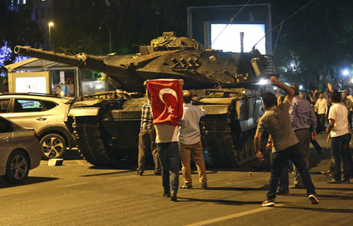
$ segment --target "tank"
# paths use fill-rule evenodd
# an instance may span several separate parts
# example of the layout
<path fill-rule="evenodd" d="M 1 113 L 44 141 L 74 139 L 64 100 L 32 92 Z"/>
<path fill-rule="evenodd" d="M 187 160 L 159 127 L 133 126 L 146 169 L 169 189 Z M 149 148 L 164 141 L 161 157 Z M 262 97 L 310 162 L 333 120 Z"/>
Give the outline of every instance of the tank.
<path fill-rule="evenodd" d="M 263 114 L 261 95 L 269 86 L 259 84 L 264 80 L 277 73 L 272 56 L 262 55 L 257 50 L 247 53 L 222 52 L 218 50 L 206 49 L 196 40 L 185 37 L 176 37 L 173 32 L 165 32 L 162 36 L 152 40 L 150 45 L 139 46 L 139 53 L 131 55 L 101 56 L 94 56 L 81 53 L 75 56 L 71 56 L 28 47 L 16 46 L 14 53 L 67 64 L 91 71 L 104 72 L 102 79 L 106 80 L 114 90 L 80 97 L 72 103 L 67 124 L 77 140 L 78 146 L 81 153 L 87 161 L 96 166 L 105 166 L 117 168 L 136 164 L 141 108 L 146 99 L 143 94 L 145 93 L 144 81 L 151 79 L 160 79 L 165 78 L 184 79 L 184 89 L 191 91 L 194 105 L 202 105 L 208 114 L 201 120 L 201 130 L 203 147 L 206 163 L 213 166 L 230 167 L 240 165 L 255 158 L 253 143 L 253 138 L 256 128 L 256 120 Z"/>

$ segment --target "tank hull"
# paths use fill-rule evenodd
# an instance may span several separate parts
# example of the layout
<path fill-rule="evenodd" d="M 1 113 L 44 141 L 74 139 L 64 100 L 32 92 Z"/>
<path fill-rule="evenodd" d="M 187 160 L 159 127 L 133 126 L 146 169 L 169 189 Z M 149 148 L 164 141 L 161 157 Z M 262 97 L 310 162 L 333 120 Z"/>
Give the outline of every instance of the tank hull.
<path fill-rule="evenodd" d="M 259 87 L 251 89 L 238 88 L 228 89 L 211 89 L 191 90 L 194 94 L 193 101 L 195 105 L 202 105 L 208 114 L 202 118 L 200 126 L 201 130 L 203 149 L 206 161 L 209 166 L 226 167 L 232 167 L 241 165 L 256 158 L 253 145 L 253 138 L 256 128 L 256 119 L 262 115 L 261 91 Z M 138 136 L 140 123 L 141 107 L 145 101 L 145 97 L 129 97 L 125 96 L 106 100 L 100 95 L 86 97 L 88 105 L 83 105 L 82 102 L 78 102 L 72 106 L 69 115 L 75 123 L 71 131 L 75 134 L 80 151 L 87 161 L 96 166 L 103 166 L 116 168 L 129 167 L 136 165 L 136 158 L 138 151 Z M 102 100 L 92 106 L 92 102 L 88 101 L 88 99 L 98 99 Z M 97 111 L 91 110 L 93 106 Z"/>

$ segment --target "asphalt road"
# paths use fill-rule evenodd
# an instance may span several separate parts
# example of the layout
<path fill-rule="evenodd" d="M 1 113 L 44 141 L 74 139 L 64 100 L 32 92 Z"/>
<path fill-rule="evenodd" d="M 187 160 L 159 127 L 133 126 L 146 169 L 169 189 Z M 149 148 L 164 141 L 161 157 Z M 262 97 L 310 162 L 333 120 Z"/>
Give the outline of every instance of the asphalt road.
<path fill-rule="evenodd" d="M 270 208 L 261 207 L 261 203 L 266 197 L 269 175 L 263 166 L 256 161 L 235 169 L 208 169 L 209 190 L 202 189 L 197 182 L 197 175 L 193 174 L 194 188 L 187 190 L 179 190 L 177 203 L 162 197 L 161 176 L 153 176 L 153 170 L 147 170 L 142 177 L 136 175 L 135 171 L 122 169 L 102 169 L 94 168 L 84 160 L 72 158 L 64 161 L 63 166 L 48 166 L 46 161 L 42 161 L 40 167 L 31 171 L 28 179 L 23 185 L 11 186 L 4 181 L 0 180 L 0 225 L 155 225 L 247 225 L 353 225 L 353 184 L 345 184 L 331 185 L 326 183 L 330 178 L 319 173 L 323 170 L 327 170 L 330 161 L 329 150 L 325 149 L 323 154 L 318 155 L 316 151 L 311 149 L 312 166 L 310 170 L 320 201 L 320 205 L 314 205 L 307 199 L 305 190 L 297 189 L 291 189 L 289 195 L 276 197 L 276 207 Z M 319 137 L 319 143 L 324 147 L 328 147 L 323 133 Z M 292 183 L 293 175 L 289 174 Z"/>

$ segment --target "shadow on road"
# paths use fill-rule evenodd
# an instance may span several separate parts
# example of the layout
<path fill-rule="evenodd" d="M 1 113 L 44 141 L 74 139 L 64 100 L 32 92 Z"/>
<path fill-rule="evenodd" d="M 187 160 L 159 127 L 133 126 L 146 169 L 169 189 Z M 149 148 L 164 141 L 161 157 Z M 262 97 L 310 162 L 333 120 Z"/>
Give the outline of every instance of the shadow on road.
<path fill-rule="evenodd" d="M 211 199 L 206 199 L 188 198 L 178 197 L 178 200 L 182 202 L 209 202 L 221 204 L 226 205 L 244 205 L 253 204 L 260 205 L 261 203 L 262 202 L 254 201 L 239 201 L 229 200 Z"/>
<path fill-rule="evenodd" d="M 5 179 L 1 178 L 0 181 L 0 189 L 4 188 L 20 186 L 34 184 L 40 183 L 47 182 L 55 180 L 59 179 L 58 178 L 48 177 L 28 177 L 23 183 L 19 184 L 12 184 L 6 181 Z"/>
<path fill-rule="evenodd" d="M 347 191 L 352 191 L 352 188 L 350 187 L 348 188 L 314 188 L 317 190 L 332 190 Z"/>
<path fill-rule="evenodd" d="M 345 209 L 329 208 L 316 208 L 300 207 L 292 207 L 284 206 L 280 206 L 276 208 L 282 208 L 295 209 L 308 210 L 320 212 L 339 213 L 353 213 L 353 209 Z"/>
<path fill-rule="evenodd" d="M 329 199 L 346 200 L 352 200 L 353 196 L 353 194 L 351 195 L 341 195 L 333 194 L 335 195 L 331 194 L 330 195 L 322 194 L 318 194 L 317 196 L 319 199 L 324 198 Z M 289 196 L 295 196 L 302 197 L 306 197 L 306 195 L 302 194 L 296 194 L 290 193 Z M 348 188 L 347 190 L 349 190 Z"/>
<path fill-rule="evenodd" d="M 266 185 L 264 186 L 263 186 L 259 188 L 254 188 L 238 187 L 208 187 L 207 190 L 217 190 L 232 191 L 232 190 L 237 191 L 246 191 L 263 190 L 268 190 L 268 186 Z"/>
<path fill-rule="evenodd" d="M 133 171 L 129 170 L 125 170 L 125 171 L 112 172 L 106 173 L 92 174 L 86 175 L 82 175 L 79 177 L 93 177 L 97 176 L 110 175 L 121 174 L 126 173 L 130 173 Z"/>

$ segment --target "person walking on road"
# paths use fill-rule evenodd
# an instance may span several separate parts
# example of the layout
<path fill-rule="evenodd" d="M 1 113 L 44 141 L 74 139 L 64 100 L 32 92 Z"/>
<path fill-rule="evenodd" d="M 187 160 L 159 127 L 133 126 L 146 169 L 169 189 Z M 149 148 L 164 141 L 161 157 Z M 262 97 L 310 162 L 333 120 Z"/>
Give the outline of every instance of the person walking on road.
<path fill-rule="evenodd" d="M 307 168 L 309 169 L 309 164 L 310 158 L 309 147 L 311 140 L 316 140 L 316 133 L 317 121 L 316 116 L 309 102 L 309 101 L 303 99 L 299 97 L 299 89 L 295 84 L 290 86 L 295 92 L 289 111 L 290 116 L 291 115 L 292 124 L 295 134 L 299 140 L 300 150 L 303 156 L 306 163 Z M 293 188 L 304 188 L 303 182 L 299 171 L 294 167 L 294 184 Z"/>
<path fill-rule="evenodd" d="M 267 194 L 267 198 L 261 205 L 265 207 L 271 207 L 275 205 L 276 192 L 281 173 L 283 168 L 288 161 L 291 160 L 301 174 L 304 186 L 307 190 L 308 197 L 312 204 L 320 204 L 316 196 L 315 188 L 312 182 L 308 169 L 301 153 L 298 138 L 295 136 L 290 119 L 289 110 L 290 104 L 294 96 L 294 90 L 284 84 L 279 82 L 276 77 L 272 76 L 271 81 L 272 85 L 282 88 L 288 95 L 281 105 L 276 106 L 276 97 L 273 93 L 268 92 L 263 95 L 263 104 L 265 112 L 259 121 L 254 139 L 254 144 L 258 159 L 264 162 L 264 156 L 261 151 L 261 136 L 265 131 L 269 133 L 273 141 L 273 149 L 271 165 L 271 174 L 269 182 L 269 190 Z"/>
<path fill-rule="evenodd" d="M 206 116 L 206 111 L 199 107 L 191 104 L 192 98 L 192 94 L 188 91 L 184 91 L 183 96 L 184 103 L 183 107 L 184 113 L 182 120 L 180 122 L 181 125 L 179 133 L 180 150 L 180 154 L 182 167 L 182 172 L 184 184 L 179 188 L 185 189 L 189 189 L 193 187 L 191 173 L 190 160 L 191 162 L 191 155 L 197 167 L 199 177 L 199 181 L 203 188 L 207 188 L 207 180 L 205 163 L 203 155 L 201 138 L 200 129 L 199 125 L 201 117 Z"/>
<path fill-rule="evenodd" d="M 320 132 L 325 130 L 325 119 L 327 118 L 328 108 L 327 102 L 326 99 L 323 98 L 323 93 L 320 93 L 318 98 L 315 104 L 314 108 L 316 111 L 318 115 L 318 121 L 317 125 L 318 129 L 317 133 L 321 133 Z"/>
<path fill-rule="evenodd" d="M 184 82 L 181 78 L 180 80 L 174 79 L 157 79 L 155 80 L 148 80 L 145 82 L 147 89 L 151 96 L 151 103 L 153 115 L 153 124 L 156 130 L 156 140 L 158 152 L 162 170 L 162 184 L 164 192 L 163 197 L 171 198 L 171 201 L 177 201 L 177 193 L 179 185 L 179 173 L 180 159 L 178 143 L 178 134 L 180 123 L 179 123 L 183 115 L 182 94 L 182 87 Z"/>

